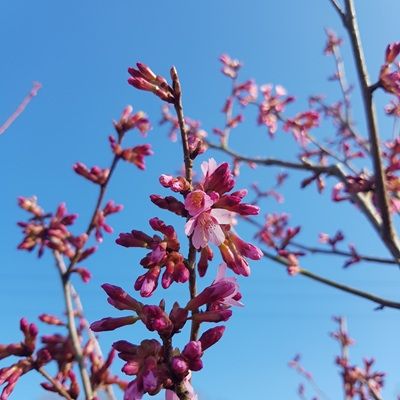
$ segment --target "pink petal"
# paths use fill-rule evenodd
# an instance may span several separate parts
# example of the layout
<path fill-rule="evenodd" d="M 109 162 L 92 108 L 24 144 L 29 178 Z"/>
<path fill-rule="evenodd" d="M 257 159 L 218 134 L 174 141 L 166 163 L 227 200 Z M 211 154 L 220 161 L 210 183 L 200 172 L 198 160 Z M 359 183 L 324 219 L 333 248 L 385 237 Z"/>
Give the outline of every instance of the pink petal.
<path fill-rule="evenodd" d="M 209 238 L 207 234 L 207 231 L 203 229 L 202 225 L 197 225 L 195 229 L 193 234 L 192 239 L 193 246 L 197 249 L 199 249 L 206 246 Z"/>
<path fill-rule="evenodd" d="M 209 160 L 202 163 L 201 165 L 201 169 L 203 173 L 204 177 L 211 175 L 216 169 L 218 165 L 217 164 L 215 160 L 216 159 L 210 158 Z"/>
<path fill-rule="evenodd" d="M 208 232 L 209 240 L 213 243 L 218 246 L 222 244 L 225 240 L 225 235 L 220 225 L 219 225 L 216 224 L 209 227 Z"/>
<path fill-rule="evenodd" d="M 185 234 L 188 236 L 190 236 L 193 232 L 195 226 L 196 218 L 190 218 L 185 225 Z"/>
<path fill-rule="evenodd" d="M 216 220 L 219 224 L 232 224 L 234 217 L 234 213 L 230 211 L 223 209 L 212 209 L 210 213 Z"/>

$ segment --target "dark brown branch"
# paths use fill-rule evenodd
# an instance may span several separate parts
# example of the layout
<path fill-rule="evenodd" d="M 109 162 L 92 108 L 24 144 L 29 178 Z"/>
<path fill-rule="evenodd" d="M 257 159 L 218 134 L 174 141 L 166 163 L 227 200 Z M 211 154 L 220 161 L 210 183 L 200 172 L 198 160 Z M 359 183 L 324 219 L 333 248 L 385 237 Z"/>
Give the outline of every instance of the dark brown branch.
<path fill-rule="evenodd" d="M 345 12 L 345 27 L 349 34 L 358 77 L 360 83 L 369 136 L 374 173 L 376 184 L 376 190 L 382 221 L 380 232 L 382 238 L 389 250 L 396 259 L 400 259 L 400 248 L 397 236 L 393 227 L 390 212 L 388 194 L 386 188 L 386 179 L 381 154 L 379 137 L 375 107 L 372 98 L 372 94 L 360 37 L 354 6 L 353 0 L 345 0 L 346 11 Z"/>
<path fill-rule="evenodd" d="M 311 272 L 308 270 L 301 267 L 298 273 L 308 278 L 331 287 L 335 288 L 339 290 L 353 295 L 357 297 L 363 298 L 373 302 L 378 305 L 379 309 L 387 308 L 400 309 L 400 303 L 385 299 L 370 293 L 348 286 L 326 278 Z M 288 266 L 288 262 L 284 258 L 277 256 L 265 251 L 263 251 L 265 257 L 270 259 L 282 265 Z"/>
<path fill-rule="evenodd" d="M 342 8 L 337 1 L 338 0 L 329 0 L 332 5 L 335 9 L 339 16 L 343 19 L 345 18 L 345 14 Z"/>

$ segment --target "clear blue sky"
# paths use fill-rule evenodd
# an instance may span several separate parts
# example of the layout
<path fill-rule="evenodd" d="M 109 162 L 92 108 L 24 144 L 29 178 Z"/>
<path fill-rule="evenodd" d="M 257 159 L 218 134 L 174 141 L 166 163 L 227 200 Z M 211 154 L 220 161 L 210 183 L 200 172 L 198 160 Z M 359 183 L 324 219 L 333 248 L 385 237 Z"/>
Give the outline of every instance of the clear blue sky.
<path fill-rule="evenodd" d="M 156 153 L 144 173 L 124 164 L 110 188 L 108 197 L 125 204 L 125 211 L 110 221 L 117 229 L 87 264 L 95 276 L 89 286 L 80 286 L 88 318 L 94 320 L 114 313 L 99 287 L 104 281 L 130 288 L 139 271 L 138 262 L 143 253 L 114 246 L 114 239 L 119 232 L 146 228 L 150 217 L 171 218 L 147 201 L 151 193 L 166 194 L 157 182 L 160 173 L 174 173 L 181 165 L 180 147 L 167 141 L 165 129 L 158 127 L 160 101 L 146 93 L 136 91 L 126 84 L 127 67 L 140 60 L 148 64 L 158 73 L 166 75 L 171 65 L 177 65 L 183 85 L 186 115 L 201 120 L 206 131 L 223 124 L 221 108 L 230 83 L 219 72 L 218 56 L 224 51 L 245 62 L 242 78 L 253 77 L 260 83 L 274 82 L 283 85 L 300 100 L 293 112 L 305 110 L 307 95 L 325 93 L 333 100 L 339 97 L 336 86 L 325 79 L 333 70 L 332 60 L 323 56 L 324 27 L 331 27 L 343 35 L 341 24 L 327 0 L 289 1 L 236 0 L 202 1 L 97 1 L 3 0 L 0 5 L 0 29 L 2 62 L 0 66 L 0 121 L 4 121 L 24 96 L 34 80 L 42 82 L 43 88 L 22 116 L 0 139 L 2 181 L 0 243 L 2 261 L 0 270 L 2 315 L 0 343 L 15 341 L 20 315 L 34 321 L 41 312 L 59 314 L 63 307 L 58 277 L 49 256 L 38 261 L 33 255 L 15 251 L 21 237 L 15 222 L 26 217 L 16 206 L 17 195 L 37 195 L 43 207 L 52 211 L 60 201 L 66 201 L 69 210 L 80 214 L 77 229 L 84 227 L 90 212 L 86 205 L 95 200 L 96 188 L 73 174 L 71 167 L 76 161 L 106 166 L 111 158 L 106 137 L 112 130 L 111 120 L 117 118 L 125 105 L 129 104 L 148 113 L 155 127 L 146 141 L 132 134 L 132 143 L 151 142 Z M 207 352 L 204 369 L 193 377 L 201 400 L 278 399 L 295 400 L 298 377 L 286 365 L 298 351 L 303 354 L 305 364 L 331 399 L 341 398 L 340 382 L 333 361 L 338 348 L 326 333 L 334 329 L 331 315 L 345 315 L 357 344 L 352 353 L 357 363 L 364 356 L 376 356 L 378 369 L 388 372 L 385 398 L 392 399 L 400 390 L 398 375 L 400 355 L 398 344 L 400 326 L 398 313 L 388 310 L 376 313 L 372 304 L 318 285 L 301 277 L 289 278 L 284 270 L 267 260 L 252 264 L 252 277 L 240 281 L 246 307 L 235 311 L 222 342 Z M 287 201 L 284 205 L 264 201 L 262 213 L 287 210 L 296 224 L 304 224 L 302 240 L 315 244 L 319 231 L 334 233 L 340 227 L 362 252 L 383 254 L 374 233 L 350 206 L 330 204 L 329 195 L 319 196 L 312 190 L 298 192 L 299 175 L 294 175 L 284 191 Z M 398 20 L 400 5 L 396 0 L 359 1 L 357 7 L 366 56 L 372 76 L 376 76 L 387 43 L 399 40 Z M 386 266 L 358 265 L 347 271 L 342 271 L 340 260 L 314 257 L 307 261 L 307 267 L 332 278 L 389 297 L 398 298 L 399 272 Z M 292 148 L 283 133 L 273 144 L 249 115 L 246 123 L 235 132 L 233 146 L 250 154 L 290 157 Z M 14 399 L 49 399 L 37 385 L 38 377 L 26 377 L 16 389 Z M 265 188 L 272 184 L 277 170 L 248 170 L 244 168 L 237 187 L 256 181 Z M 135 326 L 112 333 L 105 333 L 100 337 L 105 349 L 116 339 L 124 338 L 134 342 L 143 339 L 144 331 Z M 350 80 L 355 82 L 347 42 L 344 35 Z M 253 233 L 243 222 L 237 231 L 249 240 Z M 173 296 L 184 291 L 176 286 L 171 289 Z M 362 114 L 354 112 L 363 130 Z M 355 91 L 355 107 L 361 105 Z M 219 161 L 224 160 L 220 154 L 212 154 Z M 173 297 L 165 292 L 168 301 Z"/>

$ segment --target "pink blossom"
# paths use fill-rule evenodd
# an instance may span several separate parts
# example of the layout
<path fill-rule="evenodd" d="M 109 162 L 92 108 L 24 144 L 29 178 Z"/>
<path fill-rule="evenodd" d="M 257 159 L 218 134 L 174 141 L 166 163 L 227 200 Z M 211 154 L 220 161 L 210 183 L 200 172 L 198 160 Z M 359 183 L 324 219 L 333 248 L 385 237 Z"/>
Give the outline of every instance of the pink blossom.
<path fill-rule="evenodd" d="M 186 209 L 192 217 L 195 217 L 201 213 L 210 210 L 214 202 L 211 197 L 201 190 L 196 190 L 190 193 L 189 193 L 185 200 L 185 207 Z"/>
<path fill-rule="evenodd" d="M 236 300 L 239 291 L 239 287 L 234 277 L 225 277 L 227 266 L 225 263 L 221 263 L 219 267 L 217 275 L 214 281 L 210 286 L 206 288 L 188 303 L 186 307 L 191 310 L 195 309 L 205 304 L 219 303 L 219 305 L 230 306 L 243 306 L 243 304 Z"/>
<path fill-rule="evenodd" d="M 220 61 L 222 62 L 223 66 L 221 70 L 222 73 L 232 79 L 234 79 L 237 77 L 239 69 L 241 68 L 242 64 L 239 60 L 231 58 L 230 56 L 226 54 L 222 54 L 220 57 Z"/>

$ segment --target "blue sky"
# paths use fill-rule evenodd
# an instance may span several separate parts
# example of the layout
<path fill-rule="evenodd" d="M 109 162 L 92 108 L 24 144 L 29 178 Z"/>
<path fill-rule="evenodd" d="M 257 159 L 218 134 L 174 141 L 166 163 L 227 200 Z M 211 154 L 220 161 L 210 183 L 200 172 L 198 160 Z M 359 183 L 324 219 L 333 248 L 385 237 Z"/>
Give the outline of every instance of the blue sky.
<path fill-rule="evenodd" d="M 129 165 L 121 165 L 107 196 L 125 205 L 124 211 L 110 221 L 116 232 L 108 236 L 98 252 L 86 265 L 95 275 L 90 285 L 79 285 L 88 318 L 92 320 L 113 314 L 99 286 L 106 281 L 130 289 L 139 272 L 138 261 L 144 253 L 114 246 L 116 234 L 134 229 L 148 229 L 148 219 L 155 216 L 173 221 L 171 217 L 151 204 L 147 197 L 153 193 L 167 193 L 157 184 L 160 173 L 174 173 L 181 165 L 180 146 L 168 142 L 166 130 L 157 124 L 160 117 L 160 100 L 127 85 L 127 67 L 138 61 L 146 62 L 159 74 L 167 75 L 171 65 L 177 65 L 183 86 L 186 115 L 201 120 L 206 131 L 223 124 L 223 115 L 219 112 L 229 89 L 229 81 L 219 73 L 218 55 L 225 52 L 244 61 L 242 79 L 254 78 L 260 83 L 282 84 L 299 99 L 292 113 L 305 110 L 307 95 L 325 93 L 331 101 L 340 97 L 337 87 L 325 78 L 333 73 L 333 61 L 322 55 L 325 27 L 332 27 L 345 38 L 344 56 L 348 61 L 349 80 L 355 83 L 347 38 L 328 0 L 288 1 L 279 2 L 226 0 L 148 2 L 92 0 L 70 2 L 3 0 L 0 5 L 0 31 L 3 61 L 0 65 L 0 121 L 4 121 L 30 89 L 32 81 L 41 81 L 43 88 L 24 113 L 0 139 L 2 180 L 0 244 L 3 265 L 0 269 L 2 314 L 0 343 L 14 342 L 20 315 L 34 321 L 41 312 L 60 314 L 63 306 L 58 278 L 50 256 L 38 261 L 33 255 L 15 251 L 21 238 L 16 222 L 26 217 L 16 206 L 16 197 L 37 195 L 43 208 L 53 210 L 61 200 L 66 202 L 69 210 L 80 214 L 75 233 L 86 225 L 96 193 L 95 188 L 75 175 L 70 167 L 77 161 L 106 166 L 111 159 L 106 136 L 112 132 L 112 119 L 116 119 L 126 104 L 145 111 L 155 127 L 146 140 L 131 133 L 131 143 L 151 143 L 155 152 L 144 173 Z M 318 285 L 301 277 L 290 278 L 283 269 L 267 260 L 252 264 L 252 277 L 240 281 L 246 307 L 235 311 L 223 340 L 206 353 L 204 370 L 195 374 L 194 383 L 202 400 L 233 400 L 247 398 L 295 400 L 298 377 L 286 365 L 296 353 L 303 353 L 304 363 L 331 399 L 341 398 L 340 381 L 333 362 L 337 349 L 327 332 L 334 330 L 331 315 L 345 315 L 357 344 L 352 353 L 357 363 L 364 356 L 376 356 L 378 369 L 388 372 L 385 398 L 390 399 L 400 392 L 399 371 L 400 350 L 397 345 L 400 325 L 397 313 L 390 310 L 375 312 L 372 304 Z M 373 231 L 350 205 L 329 203 L 329 194 L 318 196 L 313 189 L 299 192 L 298 186 L 302 174 L 291 174 L 291 182 L 283 189 L 287 202 L 281 206 L 269 201 L 262 202 L 262 213 L 284 211 L 290 213 L 295 224 L 303 224 L 302 240 L 315 244 L 319 232 L 335 232 L 339 227 L 365 253 L 385 254 Z M 372 77 L 377 76 L 386 45 L 399 39 L 398 18 L 400 6 L 396 0 L 356 2 L 366 56 Z M 343 272 L 340 260 L 314 256 L 306 262 L 309 269 L 346 283 L 394 299 L 398 297 L 399 272 L 391 267 L 361 264 Z M 232 146 L 249 154 L 290 158 L 293 154 L 292 140 L 280 132 L 274 142 L 269 141 L 265 129 L 256 127 L 254 115 L 250 113 L 245 123 L 234 132 Z M 272 184 L 278 169 L 249 170 L 244 167 L 236 187 L 245 187 L 256 180 L 264 188 Z M 27 376 L 16 389 L 14 399 L 49 399 L 37 385 L 39 378 Z M 146 331 L 135 326 L 112 333 L 104 333 L 100 338 L 106 350 L 115 339 L 142 340 Z M 364 129 L 358 90 L 354 94 L 355 121 Z M 177 286 L 157 294 L 170 300 L 186 291 Z M 250 227 L 243 223 L 237 228 L 242 237 L 249 239 L 254 235 Z M 381 119 L 382 132 L 390 134 L 391 125 Z M 221 154 L 209 153 L 219 161 L 226 160 Z M 206 278 L 211 281 L 214 275 L 212 268 Z"/>

